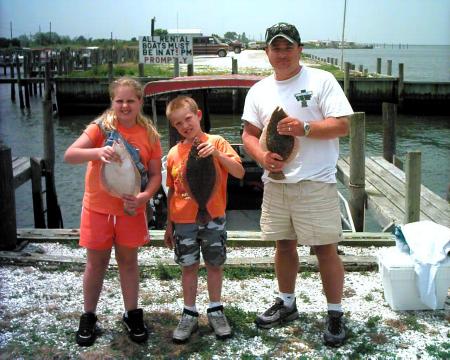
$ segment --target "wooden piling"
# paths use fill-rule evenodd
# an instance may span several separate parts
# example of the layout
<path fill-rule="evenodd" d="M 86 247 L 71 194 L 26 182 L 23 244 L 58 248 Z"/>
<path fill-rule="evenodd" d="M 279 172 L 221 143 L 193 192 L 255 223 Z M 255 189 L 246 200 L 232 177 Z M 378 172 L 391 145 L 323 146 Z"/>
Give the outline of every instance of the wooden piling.
<path fill-rule="evenodd" d="M 348 100 L 350 97 L 350 65 L 352 65 L 348 62 L 345 62 L 344 65 L 344 91 L 345 95 L 347 98 Z"/>
<path fill-rule="evenodd" d="M 41 181 L 42 175 L 42 169 L 40 160 L 35 158 L 30 158 L 31 174 L 31 180 L 32 190 L 33 206 L 34 220 L 35 228 L 46 228 L 44 213 L 44 205 L 42 193 L 42 185 Z"/>
<path fill-rule="evenodd" d="M 396 153 L 396 128 L 397 110 L 397 106 L 392 103 L 383 102 L 382 107 L 383 136 L 383 157 L 392 164 L 393 160 Z"/>
<path fill-rule="evenodd" d="M 421 151 L 409 151 L 406 158 L 405 175 L 406 181 L 405 186 L 406 184 L 405 209 L 405 223 L 415 222 L 420 220 L 420 203 L 421 181 Z"/>
<path fill-rule="evenodd" d="M 399 72 L 398 79 L 398 91 L 397 95 L 398 99 L 398 107 L 400 111 L 401 111 L 403 107 L 404 97 L 404 65 L 403 63 L 399 63 L 398 74 Z"/>
<path fill-rule="evenodd" d="M 0 176 L 0 198 L 2 199 L 2 203 L 0 207 L 0 250 L 12 250 L 16 248 L 17 242 L 17 237 L 16 230 L 17 226 L 16 221 L 15 193 L 12 164 L 11 149 L 0 143 L 0 172 L 3 176 Z"/>
<path fill-rule="evenodd" d="M 109 61 L 108 62 L 108 80 L 109 84 L 112 83 L 113 79 L 113 61 L 111 60 Z"/>
<path fill-rule="evenodd" d="M 387 60 L 387 74 L 388 76 L 392 76 L 392 60 Z"/>
<path fill-rule="evenodd" d="M 20 63 L 19 58 L 17 53 L 16 58 L 16 60 L 17 80 L 18 87 L 19 99 L 20 108 L 23 109 L 25 108 L 24 103 L 24 101 L 22 89 L 21 74 Z"/>
<path fill-rule="evenodd" d="M 144 65 L 143 63 L 139 63 L 138 65 L 138 69 L 139 77 L 144 77 Z"/>
<path fill-rule="evenodd" d="M 376 71 L 377 74 L 381 74 L 381 60 L 382 60 L 381 58 L 377 58 L 377 62 Z"/>
<path fill-rule="evenodd" d="M 365 113 L 361 112 L 357 112 L 352 115 L 350 119 L 350 177 L 349 182 L 350 198 L 349 205 L 356 231 L 360 232 L 364 230 L 365 204 Z"/>
<path fill-rule="evenodd" d="M 232 92 L 232 113 L 235 114 L 237 113 L 238 106 L 239 100 L 239 90 L 237 89 L 233 89 Z M 232 74 L 238 74 L 238 60 L 234 58 L 232 58 Z"/>
<path fill-rule="evenodd" d="M 176 57 L 174 59 L 174 77 L 179 77 L 180 75 L 180 70 L 179 59 L 180 58 Z"/>
<path fill-rule="evenodd" d="M 11 82 L 11 101 L 14 102 L 16 101 L 16 97 L 15 86 L 14 82 Z M 10 75 L 11 79 L 13 79 L 15 78 L 15 74 L 14 65 L 12 61 L 11 60 L 10 67 Z"/>
<path fill-rule="evenodd" d="M 192 64 L 188 64 L 187 67 L 187 75 L 189 76 L 193 76 L 194 74 L 194 65 Z"/>
<path fill-rule="evenodd" d="M 44 130 L 43 134 L 44 156 L 43 165 L 44 169 L 43 172 L 45 177 L 46 191 L 47 219 L 48 228 L 59 228 L 62 224 L 62 220 L 56 194 L 54 175 L 55 153 L 54 131 L 53 124 L 53 111 L 50 80 L 50 72 L 46 66 L 46 74 L 45 78 L 47 86 L 43 102 L 42 101 L 44 119 L 43 120 Z"/>

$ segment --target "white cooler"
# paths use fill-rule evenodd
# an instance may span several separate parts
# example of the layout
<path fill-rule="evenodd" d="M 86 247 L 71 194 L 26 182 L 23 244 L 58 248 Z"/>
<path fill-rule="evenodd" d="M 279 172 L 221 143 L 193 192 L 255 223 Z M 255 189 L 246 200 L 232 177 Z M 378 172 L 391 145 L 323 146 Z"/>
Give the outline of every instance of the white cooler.
<path fill-rule="evenodd" d="M 431 310 L 428 306 L 422 303 L 416 283 L 417 276 L 414 270 L 414 261 L 409 255 L 401 251 L 396 247 L 393 247 L 379 251 L 378 258 L 379 271 L 382 278 L 385 299 L 393 310 Z M 437 309 L 443 309 L 450 283 L 450 262 L 448 258 L 444 263 L 440 265 L 435 278 L 436 285 Z"/>

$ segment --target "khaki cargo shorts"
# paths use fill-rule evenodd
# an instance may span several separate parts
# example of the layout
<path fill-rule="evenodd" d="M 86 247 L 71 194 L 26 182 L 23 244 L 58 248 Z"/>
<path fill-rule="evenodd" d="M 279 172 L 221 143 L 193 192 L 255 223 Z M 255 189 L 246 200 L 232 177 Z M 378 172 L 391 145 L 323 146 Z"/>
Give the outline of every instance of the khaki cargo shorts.
<path fill-rule="evenodd" d="M 262 240 L 297 240 L 300 245 L 325 245 L 339 242 L 343 239 L 338 194 L 336 184 L 310 181 L 302 181 L 292 184 L 277 183 L 269 182 L 265 184 L 260 224 L 262 232 Z"/>

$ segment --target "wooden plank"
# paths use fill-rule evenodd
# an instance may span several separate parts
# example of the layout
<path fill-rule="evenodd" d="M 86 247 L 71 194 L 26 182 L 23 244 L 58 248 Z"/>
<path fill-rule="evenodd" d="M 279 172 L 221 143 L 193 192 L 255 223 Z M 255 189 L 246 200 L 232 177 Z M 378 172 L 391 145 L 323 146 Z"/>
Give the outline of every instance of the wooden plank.
<path fill-rule="evenodd" d="M 427 203 L 437 208 L 445 214 L 449 216 L 447 216 L 450 220 L 450 204 L 444 199 L 430 190 L 426 186 L 422 185 L 421 188 L 421 196 Z M 371 159 L 382 167 L 390 172 L 398 179 L 404 184 L 405 182 L 405 176 L 404 172 L 393 165 L 388 163 L 384 162 L 382 158 L 378 157 L 372 157 Z"/>
<path fill-rule="evenodd" d="M 12 251 L 0 251 L 0 264 L 5 265 L 21 265 L 25 266 L 34 265 L 39 265 L 48 268 L 57 265 L 85 266 L 86 259 L 82 257 L 74 257 L 58 255 L 50 255 L 34 253 L 23 251 L 14 252 Z M 346 271 L 368 271 L 377 270 L 378 266 L 376 257 L 372 256 L 350 256 L 342 255 L 341 258 Z M 274 261 L 273 257 L 262 257 L 258 258 L 250 257 L 242 257 L 240 258 L 228 258 L 225 267 L 273 268 Z M 168 266 L 180 266 L 171 258 L 159 258 L 157 259 L 145 259 L 139 260 L 139 267 L 156 267 L 162 264 Z M 318 271 L 318 265 L 316 256 L 301 256 L 299 271 L 311 270 L 312 271 Z M 110 261 L 110 267 L 117 268 L 116 260 L 112 258 Z M 200 261 L 201 266 L 204 266 L 204 262 Z"/>
<path fill-rule="evenodd" d="M 393 204 L 397 204 L 398 207 L 402 206 L 401 210 L 404 214 L 405 198 L 405 191 L 406 187 L 405 183 L 402 183 L 400 179 L 387 170 L 377 162 L 372 159 L 368 159 L 367 164 L 372 174 L 376 174 L 379 178 L 379 185 Z M 443 213 L 437 208 L 433 206 L 428 200 L 421 197 L 421 203 L 420 220 L 431 220 L 437 222 L 443 221 L 442 220 Z M 381 158 L 381 162 L 385 162 L 385 160 Z"/>
<path fill-rule="evenodd" d="M 28 157 L 15 157 L 13 161 L 13 167 L 14 187 L 15 189 L 27 181 L 31 178 L 31 171 L 30 158 Z"/>
<path fill-rule="evenodd" d="M 20 241 L 45 242 L 66 242 L 79 240 L 79 229 L 39 229 L 23 228 L 17 230 L 17 236 Z M 395 244 L 393 236 L 387 233 L 368 233 L 363 232 L 359 233 L 344 233 L 344 239 L 339 245 L 362 246 L 391 246 Z M 258 231 L 227 231 L 227 232 L 228 237 L 227 242 L 228 246 L 266 247 L 274 247 L 276 242 L 261 240 L 261 233 Z M 149 230 L 151 241 L 150 246 L 164 246 L 164 230 Z"/>
<path fill-rule="evenodd" d="M 375 188 L 370 183 L 366 182 L 365 188 L 367 196 L 367 203 L 369 208 L 373 208 L 377 217 L 377 220 L 383 228 L 393 223 L 397 224 L 402 222 L 403 214 L 400 209 L 392 206 L 391 202 L 387 199 L 385 195 Z M 338 158 L 337 174 L 338 178 L 344 185 L 349 186 L 349 171 L 350 167 L 348 158 Z"/>

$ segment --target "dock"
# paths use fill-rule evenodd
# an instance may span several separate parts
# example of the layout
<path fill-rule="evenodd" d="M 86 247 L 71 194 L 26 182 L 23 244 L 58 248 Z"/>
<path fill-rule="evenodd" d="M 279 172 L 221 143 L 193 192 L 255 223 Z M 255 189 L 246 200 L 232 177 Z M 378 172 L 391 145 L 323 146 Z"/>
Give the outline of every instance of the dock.
<path fill-rule="evenodd" d="M 365 164 L 365 189 L 367 206 L 375 211 L 377 219 L 381 226 L 387 230 L 391 229 L 393 225 L 403 224 L 405 219 L 406 183 L 405 173 L 400 169 L 380 156 L 366 157 Z M 450 204 L 425 186 L 421 184 L 420 189 L 420 220 L 429 220 L 445 226 L 450 227 Z M 348 187 L 350 175 L 350 159 L 346 157 L 338 160 L 338 169 L 337 176 L 340 181 Z"/>

